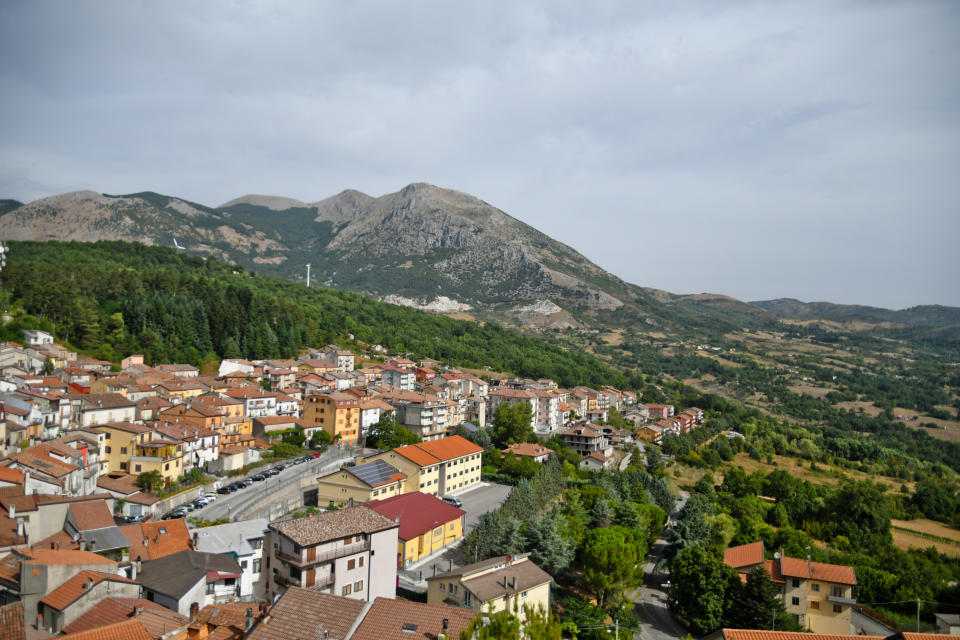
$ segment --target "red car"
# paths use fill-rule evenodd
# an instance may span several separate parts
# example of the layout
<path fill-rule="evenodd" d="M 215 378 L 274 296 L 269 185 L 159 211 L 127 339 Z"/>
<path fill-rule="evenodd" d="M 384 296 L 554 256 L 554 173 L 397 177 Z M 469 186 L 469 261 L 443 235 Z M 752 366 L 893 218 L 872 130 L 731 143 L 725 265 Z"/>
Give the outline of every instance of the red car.
<path fill-rule="evenodd" d="M 322 455 L 319 453 L 314 453 L 311 457 L 315 459 L 318 458 Z"/>

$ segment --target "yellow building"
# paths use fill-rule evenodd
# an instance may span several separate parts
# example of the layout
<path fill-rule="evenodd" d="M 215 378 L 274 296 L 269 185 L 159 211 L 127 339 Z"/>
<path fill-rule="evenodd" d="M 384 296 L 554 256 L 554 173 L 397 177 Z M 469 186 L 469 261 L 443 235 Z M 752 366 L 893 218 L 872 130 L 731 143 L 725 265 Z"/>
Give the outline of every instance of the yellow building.
<path fill-rule="evenodd" d="M 450 493 L 467 489 L 478 485 L 481 477 L 482 455 L 483 449 L 460 436 L 450 436 L 441 439 L 404 446 L 369 457 L 367 460 L 382 460 L 397 468 L 409 477 L 408 491 L 418 491 L 441 497 Z"/>
<path fill-rule="evenodd" d="M 308 396 L 304 403 L 303 417 L 306 422 L 319 425 L 335 440 L 339 437 L 340 441 L 347 445 L 357 445 L 360 435 L 360 405 L 358 396 L 343 392 L 331 393 Z"/>
<path fill-rule="evenodd" d="M 524 607 L 530 607 L 533 611 L 540 607 L 549 613 L 549 585 L 553 578 L 528 559 L 529 554 L 520 554 L 515 556 L 500 556 L 428 578 L 428 604 L 462 606 L 481 613 L 495 613 L 508 609 L 512 611 L 516 602 L 521 621 L 525 620 Z"/>
<path fill-rule="evenodd" d="M 322 507 L 332 503 L 338 505 L 367 503 L 372 500 L 386 498 L 402 494 L 406 491 L 407 475 L 380 459 L 351 467 L 345 467 L 317 479 L 315 483 L 308 479 L 302 486 L 308 490 L 315 487 L 317 491 L 317 504 Z"/>
<path fill-rule="evenodd" d="M 464 533 L 464 517 L 466 512 L 445 502 L 434 496 L 419 492 L 412 492 L 381 500 L 374 501 L 367 504 L 369 508 L 389 518 L 399 521 L 398 540 L 398 568 L 408 567 L 421 559 L 460 541 Z"/>
<path fill-rule="evenodd" d="M 130 459 L 137 454 L 137 446 L 152 440 L 154 431 L 152 428 L 128 422 L 111 422 L 98 425 L 91 430 L 104 434 L 103 452 L 107 465 L 107 472 L 122 471 L 130 473 L 134 473 L 130 466 Z"/>
<path fill-rule="evenodd" d="M 851 626 L 851 611 L 856 602 L 853 596 L 853 588 L 856 584 L 856 576 L 853 567 L 815 562 L 808 560 L 786 557 L 782 553 L 774 554 L 773 560 L 766 560 L 763 541 L 728 548 L 724 554 L 724 562 L 738 571 L 744 581 L 751 568 L 763 565 L 771 577 L 771 581 L 780 589 L 787 612 L 794 616 L 799 624 L 818 634 L 849 634 Z"/>

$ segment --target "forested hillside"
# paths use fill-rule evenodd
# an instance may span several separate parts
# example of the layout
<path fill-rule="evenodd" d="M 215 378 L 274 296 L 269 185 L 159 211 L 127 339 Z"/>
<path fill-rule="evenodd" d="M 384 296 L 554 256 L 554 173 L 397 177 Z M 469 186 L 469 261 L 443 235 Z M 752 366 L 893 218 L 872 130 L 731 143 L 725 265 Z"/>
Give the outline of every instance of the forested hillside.
<path fill-rule="evenodd" d="M 172 361 L 200 364 L 206 360 L 225 357 L 269 358 L 294 356 L 304 347 L 336 342 L 346 345 L 356 341 L 475 368 L 487 366 L 531 378 L 549 377 L 564 385 L 606 383 L 623 386 L 639 385 L 639 378 L 619 372 L 588 355 L 564 349 L 494 325 L 460 321 L 379 302 L 355 294 L 296 284 L 283 279 L 253 274 L 240 268 L 162 248 L 122 242 L 66 243 L 11 242 L 8 266 L 0 275 L 1 294 L 23 303 L 14 315 L 16 321 L 5 326 L 5 339 L 20 339 L 19 330 L 32 324 L 54 331 L 59 339 L 108 361 L 130 353 L 143 353 L 149 363 Z"/>

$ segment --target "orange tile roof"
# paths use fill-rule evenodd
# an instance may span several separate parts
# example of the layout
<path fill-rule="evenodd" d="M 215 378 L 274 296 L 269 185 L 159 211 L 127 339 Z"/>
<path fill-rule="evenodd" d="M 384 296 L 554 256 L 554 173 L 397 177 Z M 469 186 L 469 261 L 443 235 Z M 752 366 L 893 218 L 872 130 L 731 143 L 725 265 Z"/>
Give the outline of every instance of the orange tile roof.
<path fill-rule="evenodd" d="M 64 634 L 73 634 L 99 628 L 135 617 L 153 637 L 159 638 L 173 630 L 184 626 L 189 622 L 188 618 L 147 599 L 110 597 L 105 598 L 86 613 L 76 619 L 62 630 Z"/>
<path fill-rule="evenodd" d="M 766 630 L 722 629 L 725 640 L 883 640 L 884 636 L 879 636 L 844 634 L 822 634 L 799 632 L 773 631 Z"/>
<path fill-rule="evenodd" d="M 124 621 L 83 632 L 68 635 L 71 640 L 155 640 L 137 619 L 131 619 Z"/>
<path fill-rule="evenodd" d="M 460 632 L 468 626 L 478 614 L 470 609 L 429 604 L 378 597 L 375 601 L 352 637 L 356 640 L 429 640 L 438 637 L 444 619 L 448 624 L 448 638 L 460 638 Z M 404 630 L 404 625 L 414 625 L 415 631 Z"/>
<path fill-rule="evenodd" d="M 105 501 L 101 501 L 74 503 L 69 505 L 69 510 L 77 527 L 81 531 L 110 527 L 115 526 L 115 522 Z"/>
<path fill-rule="evenodd" d="M 764 546 L 762 541 L 758 541 L 751 543 L 729 548 L 724 551 L 724 563 L 731 567 L 736 568 L 746 567 L 763 563 L 764 559 Z"/>
<path fill-rule="evenodd" d="M 183 551 L 192 549 L 190 536 L 184 518 L 175 518 L 168 520 L 139 523 L 121 526 L 120 530 L 129 541 L 129 556 L 133 561 L 139 557 L 142 561 L 154 560 Z M 148 542 L 144 545 L 144 538 L 148 538 Z"/>
<path fill-rule="evenodd" d="M 464 456 L 477 453 L 481 453 L 484 450 L 461 436 L 454 435 L 427 442 L 419 443 L 411 446 L 417 447 L 426 452 L 443 461 L 449 461 Z"/>
<path fill-rule="evenodd" d="M 502 454 L 512 453 L 517 456 L 539 457 L 540 456 L 555 453 L 552 449 L 547 448 L 535 443 L 515 443 L 502 450 Z"/>
<path fill-rule="evenodd" d="M 22 562 L 46 565 L 71 565 L 92 564 L 117 565 L 115 561 L 103 557 L 89 551 L 67 550 L 53 550 L 49 549 L 33 550 L 17 549 L 27 557 Z"/>
<path fill-rule="evenodd" d="M 394 449 L 395 452 L 422 467 L 438 464 L 442 461 L 432 454 L 420 448 L 416 445 L 406 445 Z"/>
<path fill-rule="evenodd" d="M 130 584 L 138 584 L 134 581 L 115 575 L 95 571 L 83 570 L 46 595 L 40 602 L 46 605 L 61 611 L 77 600 L 88 590 L 85 586 L 90 580 L 95 585 L 106 580 Z"/>
<path fill-rule="evenodd" d="M 22 602 L 16 601 L 0 608 L 0 640 L 23 640 L 25 636 L 24 614 Z"/>
<path fill-rule="evenodd" d="M 8 467 L 0 467 L 0 481 L 16 484 L 23 484 L 25 479 L 24 473 L 20 470 Z"/>
<path fill-rule="evenodd" d="M 780 559 L 780 568 L 783 576 L 817 580 L 842 584 L 857 585 L 855 573 L 853 567 L 815 562 L 786 557 Z"/>

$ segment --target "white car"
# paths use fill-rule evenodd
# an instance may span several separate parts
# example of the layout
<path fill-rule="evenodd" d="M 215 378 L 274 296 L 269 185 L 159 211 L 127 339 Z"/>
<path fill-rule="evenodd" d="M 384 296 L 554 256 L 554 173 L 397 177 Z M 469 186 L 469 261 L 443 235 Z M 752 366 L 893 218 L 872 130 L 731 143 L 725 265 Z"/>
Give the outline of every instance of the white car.
<path fill-rule="evenodd" d="M 208 492 L 203 496 L 201 496 L 211 502 L 216 500 L 218 496 L 215 492 Z"/>

